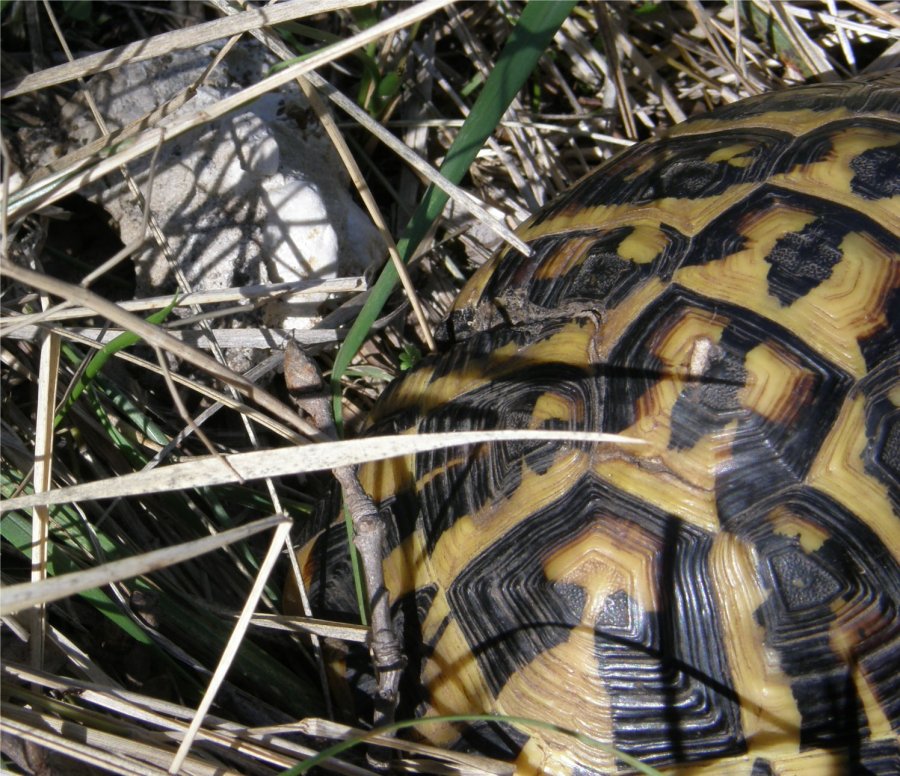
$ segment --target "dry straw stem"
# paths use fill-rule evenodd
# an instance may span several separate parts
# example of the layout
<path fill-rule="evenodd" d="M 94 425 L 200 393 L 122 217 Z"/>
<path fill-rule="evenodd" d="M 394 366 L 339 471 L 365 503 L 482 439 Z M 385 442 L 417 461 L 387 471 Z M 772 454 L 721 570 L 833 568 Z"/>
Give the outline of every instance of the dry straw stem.
<path fill-rule="evenodd" d="M 481 223 L 487 224 L 502 239 L 525 255 L 530 254 L 530 248 L 513 232 L 467 191 L 449 181 L 432 166 L 411 150 L 352 101 L 311 70 L 362 46 L 373 38 L 372 32 L 378 30 L 378 35 L 387 35 L 406 25 L 408 12 L 403 12 L 341 43 L 330 47 L 210 108 L 165 129 L 155 128 L 134 139 L 129 136 L 141 126 L 143 122 L 135 122 L 127 133 L 129 139 L 123 139 L 124 131 L 111 134 L 75 151 L 52 165 L 57 172 L 37 180 L 16 191 L 9 199 L 8 214 L 10 218 L 25 215 L 89 184 L 126 162 L 150 152 L 163 143 L 196 126 L 219 117 L 240 105 L 247 103 L 297 77 L 303 76 L 320 92 L 346 112 L 360 125 L 386 145 L 422 177 L 445 191 L 452 199 Z M 291 54 L 279 40 L 266 30 L 252 29 L 251 33 L 285 60 Z M 78 176 L 86 161 L 85 156 L 88 152 L 103 160 Z M 452 0 L 428 0 L 432 13 Z M 217 0 L 213 3 L 227 13 L 235 10 Z"/>
<path fill-rule="evenodd" d="M 115 724 L 107 724 L 106 728 L 119 731 L 117 753 L 164 765 L 171 763 L 172 752 L 167 742 L 179 742 L 196 710 L 108 684 L 55 676 L 6 661 L 3 667 L 5 677 L 53 692 L 59 697 L 76 697 L 88 709 L 95 709 L 115 715 Z M 198 731 L 197 739 L 232 753 L 240 753 L 259 762 L 283 769 L 295 764 L 297 760 L 316 754 L 315 750 L 283 737 L 300 732 L 308 732 L 316 724 L 289 723 L 258 728 L 251 728 L 207 713 L 203 727 Z M 370 770 L 331 760 L 329 769 L 347 776 L 375 776 Z M 97 739 L 105 732 L 86 727 L 85 743 L 101 745 L 107 739 Z M 153 740 L 155 748 L 147 752 L 141 749 L 132 749 L 127 743 L 131 741 Z M 202 762 L 189 760 L 181 772 L 190 772 L 191 767 L 210 767 Z M 81 707 L 72 707 L 73 712 L 83 711 Z M 159 731 L 149 735 L 147 730 Z"/>
<path fill-rule="evenodd" d="M 258 404 L 284 420 L 311 439 L 321 439 L 321 434 L 286 405 L 242 376 L 229 369 L 201 351 L 186 345 L 161 328 L 145 321 L 139 317 L 127 312 L 119 306 L 88 290 L 5 261 L 0 266 L 7 276 L 22 283 L 66 299 L 70 302 L 88 307 L 138 336 L 146 342 L 188 362 L 239 391 Z"/>
<path fill-rule="evenodd" d="M 191 747 L 200 733 L 201 726 L 232 664 L 250 623 L 253 613 L 282 547 L 288 539 L 291 521 L 282 517 L 273 517 L 213 536 L 120 561 L 105 564 L 97 568 L 58 577 L 38 583 L 9 586 L 4 591 L 1 614 L 5 616 L 38 604 L 44 604 L 100 586 L 149 573 L 245 539 L 270 528 L 275 528 L 268 550 L 207 689 L 167 769 L 169 773 L 182 773 Z M 62 732 L 61 726 L 56 734 L 40 735 L 35 741 L 95 764 L 96 751 L 79 742 L 73 750 L 58 734 Z M 32 724 L 44 723 L 48 718 L 12 706 L 13 715 L 28 716 Z M 141 759 L 159 757 L 161 751 L 157 748 L 147 750 L 140 745 Z M 128 760 L 124 758 L 115 762 L 121 773 L 130 773 Z M 24 724 L 25 739 L 30 741 L 35 732 Z M 102 743 L 110 746 L 117 737 L 104 735 Z M 130 748 L 121 744 L 113 749 L 120 754 Z"/>
<path fill-rule="evenodd" d="M 225 407 L 243 413 L 259 425 L 272 431 L 281 437 L 295 444 L 303 444 L 308 440 L 282 423 L 277 415 L 271 415 L 242 403 L 229 394 L 223 393 L 196 381 L 194 377 L 171 373 L 172 379 L 182 387 L 193 391 L 215 402 L 216 406 L 205 409 L 204 414 L 215 411 L 216 407 Z M 80 330 L 75 327 L 50 330 L 67 340 L 88 348 L 99 349 L 108 339 L 106 335 L 108 329 L 100 330 L 90 329 Z M 160 365 L 146 360 L 127 351 L 119 351 L 114 355 L 117 359 L 154 374 L 162 375 L 163 371 Z M 11 368 L 25 373 L 25 367 L 12 356 L 8 351 L 4 351 L 4 363 L 9 363 Z M 281 337 L 287 337 L 284 333 L 260 330 L 260 337 L 269 337 L 268 341 L 278 343 Z M 185 332 L 185 336 L 192 334 L 198 341 L 189 343 L 195 347 L 204 347 L 203 335 Z M 261 365 L 245 374 L 245 378 L 250 381 L 254 380 L 254 375 L 264 373 Z M 236 340 L 241 340 L 241 330 L 234 330 Z M 294 341 L 303 342 L 303 337 L 294 335 Z M 118 329 L 119 334 L 126 330 Z M 312 332 L 309 341 L 313 341 Z"/>
<path fill-rule="evenodd" d="M 186 760 L 206 715 L 213 703 L 237 654 L 251 618 L 274 566 L 281 548 L 286 545 L 289 550 L 290 520 L 281 520 L 276 526 L 268 549 L 221 658 L 218 663 L 203 698 L 197 708 L 187 732 L 169 768 L 170 773 L 177 774 Z"/>
<path fill-rule="evenodd" d="M 25 77 L 4 92 L 0 96 L 12 96 L 114 68 L 126 63 L 133 63 L 179 49 L 195 47 L 210 41 L 313 14 L 331 11 L 352 4 L 344 2 L 324 2 L 312 3 L 295 0 L 265 9 L 240 12 L 226 5 L 220 9 L 235 15 L 212 22 L 157 36 L 146 41 L 89 56 L 77 61 Z M 366 186 L 362 175 L 329 116 L 318 107 L 320 119 L 342 156 L 367 207 L 390 250 L 391 258 L 397 268 L 430 349 L 434 350 L 435 346 L 426 320 L 405 267 L 401 262 L 392 238 Z M 270 33 L 266 43 L 284 59 L 292 58 L 288 48 Z M 310 89 L 307 83 L 301 81 L 301 87 L 314 106 L 318 105 L 318 95 Z M 481 207 L 473 200 L 469 203 L 476 208 Z"/>
<path fill-rule="evenodd" d="M 362 644 L 366 643 L 369 637 L 369 630 L 368 626 L 341 623 L 309 617 L 276 615 L 257 615 L 252 619 L 252 624 L 258 627 L 289 632 L 307 633 L 326 638 L 334 638 L 342 641 Z"/>
<path fill-rule="evenodd" d="M 41 344 L 34 442 L 34 461 L 33 484 L 35 492 L 43 492 L 49 490 L 53 481 L 54 423 L 55 400 L 59 373 L 60 338 L 52 333 Z M 45 507 L 37 506 L 32 510 L 32 534 L 31 587 L 45 582 L 49 552 L 50 513 Z M 46 623 L 45 611 L 41 605 L 31 612 L 31 639 L 30 643 L 32 660 L 37 666 L 42 664 L 45 641 Z"/>
<path fill-rule="evenodd" d="M 200 331 L 193 329 L 184 330 L 167 329 L 169 336 L 193 348 L 207 350 L 216 347 L 221 349 L 242 348 L 265 350 L 282 349 L 289 341 L 308 346 L 332 345 L 341 341 L 341 335 L 333 328 L 322 329 L 292 330 L 252 327 L 244 327 L 239 329 L 227 328 L 208 328 Z M 105 327 L 101 328 L 69 326 L 65 328 L 52 328 L 52 332 L 66 338 L 79 338 L 91 347 L 102 346 L 129 329 Z M 47 329 L 42 326 L 26 326 L 17 329 L 9 336 L 14 339 L 37 340 Z"/>
<path fill-rule="evenodd" d="M 389 148 L 424 179 L 445 191 L 452 200 L 457 203 L 482 223 L 487 224 L 504 241 L 526 255 L 530 254 L 530 247 L 467 191 L 453 183 L 372 117 L 355 102 L 335 88 L 315 72 L 309 72 L 297 79 L 305 95 L 318 103 L 318 92 L 325 96 L 353 119 L 357 123 Z M 250 33 L 284 61 L 290 60 L 293 55 L 280 39 L 267 29 L 253 29 Z M 353 157 L 342 152 L 342 157 L 348 164 L 348 169 L 370 214 L 376 216 L 379 211 L 374 202 L 369 202 L 368 189 L 356 167 Z M 209 0 L 223 13 L 234 13 L 234 9 L 223 0 Z M 331 127 L 331 118 L 317 110 L 327 129 Z M 393 245 L 393 236 L 387 233 L 387 245 Z M 333 139 L 341 137 L 335 132 L 329 131 L 329 136 Z M 314 88 L 314 92 L 304 85 L 304 80 Z M 376 217 L 376 222 L 381 232 L 382 226 Z M 424 331 L 428 332 L 428 326 L 423 326 Z M 407 273 L 401 271 L 401 278 Z"/>
<path fill-rule="evenodd" d="M 900 29 L 900 15 L 867 0 L 847 0 L 847 4 L 856 8 L 863 12 L 870 15 L 885 24 L 896 29 Z M 896 3 L 892 3 L 885 4 L 888 8 L 893 7 L 896 11 Z"/>
<path fill-rule="evenodd" d="M 85 764 L 94 766 L 102 771 L 131 776 L 167 776 L 172 757 L 172 753 L 157 743 L 141 743 L 129 735 L 114 735 L 102 729 L 79 725 L 81 735 L 76 739 L 69 732 L 72 723 L 54 714 L 40 714 L 16 705 L 4 703 L 1 707 L 4 732 L 61 754 Z M 181 773 L 187 776 L 240 776 L 240 772 L 196 757 L 192 757 L 182 763 Z"/>
<path fill-rule="evenodd" d="M 254 30 L 318 14 L 366 4 L 369 0 L 287 0 L 263 7 L 242 11 L 234 10 L 233 15 L 155 36 L 144 40 L 94 54 L 17 79 L 0 87 L 0 99 L 5 99 L 57 85 L 181 50 L 190 50 L 211 42 Z"/>
<path fill-rule="evenodd" d="M 112 562 L 87 570 L 59 576 L 37 582 L 5 586 L 0 604 L 0 615 L 4 616 L 16 613 L 31 607 L 62 599 L 72 595 L 116 582 L 137 577 L 190 559 L 248 538 L 256 534 L 291 522 L 281 515 L 257 521 L 229 530 L 180 545 L 146 553 L 134 557 Z"/>
<path fill-rule="evenodd" d="M 228 288 L 195 291 L 179 297 L 175 300 L 173 309 L 228 302 L 265 302 L 276 300 L 285 303 L 298 302 L 313 296 L 324 294 L 342 295 L 360 292 L 365 289 L 365 279 L 362 275 L 318 280 L 299 280 L 280 283 L 258 284 Z M 0 337 L 13 336 L 20 327 L 33 326 L 39 323 L 71 320 L 95 315 L 96 311 L 88 307 L 74 307 L 63 304 L 44 312 L 22 315 L 11 315 L 0 320 Z M 148 310 L 159 310 L 173 303 L 170 295 L 143 298 L 118 302 L 118 306 L 125 311 L 137 313 Z"/>
<path fill-rule="evenodd" d="M 273 449 L 222 456 L 229 466 L 224 466 L 221 457 L 198 457 L 186 462 L 83 484 L 17 497 L 0 502 L 0 511 L 31 508 L 35 506 L 142 495 L 227 484 L 242 481 L 319 471 L 426 452 L 449 447 L 511 441 L 567 442 L 589 444 L 646 444 L 642 441 L 615 434 L 557 430 L 531 430 L 525 429 L 458 432 L 375 437 Z"/>
<path fill-rule="evenodd" d="M 480 755 L 448 750 L 424 743 L 399 739 L 395 736 L 375 733 L 343 724 L 330 720 L 318 718 L 307 718 L 298 724 L 298 728 L 309 735 L 334 741 L 341 741 L 365 737 L 368 744 L 382 746 L 420 756 L 433 758 L 461 769 L 449 773 L 484 774 L 491 776 L 513 776 L 516 767 L 509 763 L 505 763 Z M 430 761 L 426 764 L 433 767 L 434 763 Z M 412 763 L 407 758 L 406 763 Z"/>

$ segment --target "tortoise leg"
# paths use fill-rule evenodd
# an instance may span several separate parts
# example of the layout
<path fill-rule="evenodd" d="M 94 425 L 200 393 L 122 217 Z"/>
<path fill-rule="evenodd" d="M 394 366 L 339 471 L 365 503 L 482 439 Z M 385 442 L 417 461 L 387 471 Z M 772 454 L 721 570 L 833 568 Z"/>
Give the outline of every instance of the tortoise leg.
<path fill-rule="evenodd" d="M 344 502 L 351 517 L 354 531 L 354 544 L 360 556 L 367 593 L 371 621 L 369 644 L 378 683 L 373 722 L 376 727 L 392 723 L 397 705 L 400 677 L 405 663 L 400 643 L 392 620 L 388 594 L 385 587 L 382 562 L 384 557 L 385 537 L 384 522 L 371 499 L 361 486 L 355 466 L 334 468 L 333 474 L 342 488 Z M 294 342 L 289 342 L 285 351 L 285 382 L 296 404 L 309 415 L 321 432 L 335 440 L 337 435 L 328 397 L 323 391 L 324 385 L 317 366 Z"/>

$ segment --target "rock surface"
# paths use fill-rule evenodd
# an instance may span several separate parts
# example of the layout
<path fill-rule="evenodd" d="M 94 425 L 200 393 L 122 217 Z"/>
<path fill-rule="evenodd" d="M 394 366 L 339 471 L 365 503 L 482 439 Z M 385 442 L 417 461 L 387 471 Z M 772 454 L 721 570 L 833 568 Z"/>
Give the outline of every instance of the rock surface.
<path fill-rule="evenodd" d="M 149 200 L 152 213 L 167 240 L 170 260 L 155 245 L 137 258 L 138 295 L 160 294 L 175 289 L 172 261 L 194 290 L 334 277 L 339 274 L 360 274 L 384 253 L 383 243 L 367 215 L 352 201 L 343 169 L 330 142 L 294 87 L 287 92 L 268 94 L 241 110 L 197 128 L 164 145 L 156 157 Z M 142 117 L 193 84 L 216 53 L 214 49 L 204 48 L 131 65 L 93 79 L 90 88 L 111 130 Z M 265 76 L 267 64 L 251 45 L 233 54 L 173 117 L 193 114 Z M 119 224 L 125 244 L 142 235 L 143 213 L 120 180 L 98 197 Z M 298 305 L 269 305 L 258 323 L 288 329 L 304 329 L 314 325 L 318 299 Z M 72 139 L 85 144 L 99 135 L 95 124 L 82 106 L 70 105 L 64 122 Z M 150 160 L 143 159 L 129 168 L 147 196 Z"/>

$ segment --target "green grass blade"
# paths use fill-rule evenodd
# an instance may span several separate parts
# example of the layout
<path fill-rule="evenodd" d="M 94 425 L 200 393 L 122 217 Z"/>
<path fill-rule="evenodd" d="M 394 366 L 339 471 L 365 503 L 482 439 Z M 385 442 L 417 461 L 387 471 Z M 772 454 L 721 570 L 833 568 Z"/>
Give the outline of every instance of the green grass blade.
<path fill-rule="evenodd" d="M 551 3 L 535 2 L 526 5 L 476 103 L 454 141 L 439 171 L 456 184 L 462 179 L 478 152 L 497 125 L 513 99 L 534 69 L 539 59 L 576 3 L 568 1 Z M 371 327 L 398 281 L 396 269 L 388 262 L 373 287 L 367 301 L 338 352 L 332 374 L 335 419 L 340 432 L 342 426 L 340 384 L 348 366 L 366 338 Z M 440 216 L 449 195 L 431 185 L 396 246 L 403 261 L 408 261 L 434 221 Z"/>
<path fill-rule="evenodd" d="M 153 644 L 148 636 L 123 613 L 108 594 L 97 587 L 77 594 L 83 599 L 93 606 L 105 617 L 114 623 L 134 640 L 145 645 Z M 31 548 L 32 539 L 30 519 L 18 513 L 13 512 L 4 516 L 0 524 L 0 535 L 25 557 L 31 559 L 32 555 Z M 47 567 L 48 577 L 82 570 L 84 566 L 75 562 L 58 542 L 52 541 L 48 548 L 48 562 Z M 65 512 L 66 508 L 60 508 L 54 513 Z"/>
<path fill-rule="evenodd" d="M 69 409 L 96 377 L 110 358 L 117 352 L 138 342 L 141 337 L 131 332 L 123 332 L 94 354 L 87 365 L 83 373 L 71 391 L 67 400 L 57 413 L 54 420 L 54 427 L 58 426 Z M 177 303 L 177 295 L 167 306 L 149 316 L 146 320 L 150 323 L 157 324 L 165 320 L 165 319 Z"/>

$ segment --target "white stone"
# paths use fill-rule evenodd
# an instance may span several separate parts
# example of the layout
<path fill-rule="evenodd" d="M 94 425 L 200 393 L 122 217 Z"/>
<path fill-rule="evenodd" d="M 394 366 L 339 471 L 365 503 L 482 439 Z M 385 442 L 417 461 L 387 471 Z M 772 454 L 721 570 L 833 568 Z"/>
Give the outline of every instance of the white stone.
<path fill-rule="evenodd" d="M 360 274 L 384 254 L 383 242 L 366 214 L 352 201 L 343 167 L 314 117 L 310 115 L 312 129 L 302 128 L 290 117 L 307 114 L 305 104 L 295 87 L 290 92 L 268 94 L 247 107 L 167 142 L 157 157 L 150 200 L 152 213 L 167 239 L 172 256 L 192 288 L 206 290 L 251 284 L 334 277 L 340 274 Z M 91 81 L 92 92 L 111 127 L 119 127 L 151 111 L 167 99 L 189 87 L 215 53 L 207 48 L 125 67 Z M 264 74 L 264 65 L 244 52 L 236 67 L 226 68 L 167 120 L 191 114 L 231 94 Z M 124 242 L 139 238 L 143 215 L 121 183 L 100 194 L 101 201 L 119 223 Z M 174 289 L 172 270 L 155 245 L 137 261 L 138 295 L 155 294 Z M 307 328 L 315 323 L 316 300 L 301 306 L 271 305 L 258 323 L 284 328 Z M 97 135 L 86 111 L 68 111 L 70 135 L 85 143 Z M 149 158 L 130 168 L 146 192 Z"/>

